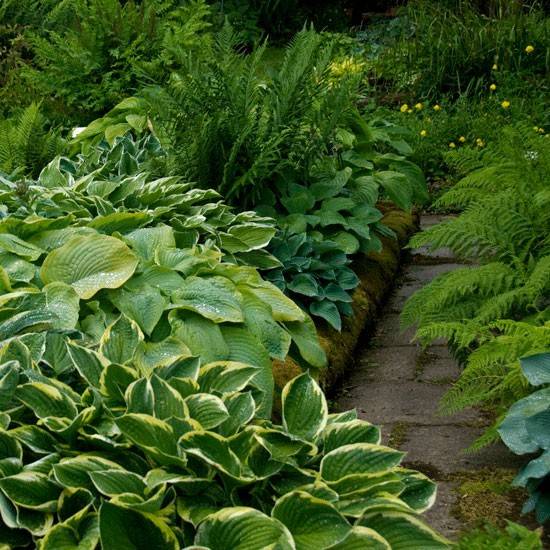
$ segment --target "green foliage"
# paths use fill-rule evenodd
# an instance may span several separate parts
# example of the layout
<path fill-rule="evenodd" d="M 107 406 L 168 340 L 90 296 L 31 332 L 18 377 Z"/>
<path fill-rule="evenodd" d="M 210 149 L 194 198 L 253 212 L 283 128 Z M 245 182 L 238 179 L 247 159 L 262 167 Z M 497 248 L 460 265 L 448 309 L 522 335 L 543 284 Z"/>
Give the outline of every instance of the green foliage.
<path fill-rule="evenodd" d="M 32 104 L 17 117 L 0 121 L 0 133 L 2 137 L 0 141 L 0 170 L 6 173 L 16 172 L 22 176 L 37 176 L 41 169 L 46 164 L 63 149 L 64 143 L 58 132 L 46 129 L 46 120 L 40 112 L 40 105 Z"/>
<path fill-rule="evenodd" d="M 351 305 L 352 299 L 351 292 L 359 283 L 359 279 L 349 266 L 350 260 L 337 244 L 329 240 L 316 240 L 305 233 L 290 234 L 283 232 L 272 240 L 269 247 L 274 256 L 281 262 L 281 267 L 267 272 L 264 276 L 272 282 L 312 315 L 322 318 L 337 330 L 341 330 L 341 316 L 351 316 L 353 312 Z"/>
<path fill-rule="evenodd" d="M 451 158 L 456 168 L 470 173 L 438 200 L 439 205 L 465 209 L 458 217 L 425 231 L 414 238 L 410 246 L 450 247 L 458 256 L 476 259 L 481 265 L 458 269 L 438 277 L 411 298 L 404 308 L 402 319 L 404 325 L 418 324 L 418 336 L 424 344 L 441 337 L 447 338 L 454 352 L 466 362 L 464 372 L 442 402 L 443 409 L 450 412 L 481 403 L 490 404 L 500 415 L 514 402 L 529 392 L 529 387 L 520 369 L 519 360 L 523 355 L 545 351 L 550 345 L 548 297 L 550 277 L 548 166 L 550 159 L 550 145 L 547 139 L 526 129 L 508 129 L 504 131 L 502 142 L 475 156 L 461 152 L 453 153 Z M 477 445 L 496 439 L 497 434 L 493 427 Z"/>
<path fill-rule="evenodd" d="M 487 18 L 470 2 L 460 2 L 452 7 L 441 2 L 418 0 L 410 3 L 402 14 L 411 32 L 402 34 L 393 46 L 383 50 L 375 65 L 379 75 L 392 82 L 392 86 L 422 97 L 438 97 L 440 93 L 462 94 L 476 94 L 485 89 L 491 82 L 492 76 L 491 67 L 496 63 L 500 69 L 513 71 L 532 81 L 547 77 L 550 70 L 549 53 L 550 20 L 539 10 L 505 8 Z M 530 44 L 535 50 L 529 54 L 524 49 Z"/>
<path fill-rule="evenodd" d="M 48 13 L 43 27 L 27 31 L 33 54 L 32 64 L 22 67 L 21 78 L 30 84 L 38 97 L 52 97 L 48 104 L 54 114 L 82 122 L 84 118 L 100 114 L 146 82 L 164 80 L 172 67 L 177 66 L 182 51 L 188 52 L 201 46 L 203 30 L 208 28 L 209 9 L 202 0 L 183 3 L 171 0 L 141 2 L 113 0 L 68 0 L 57 5 Z"/>
<path fill-rule="evenodd" d="M 550 517 L 550 495 L 549 491 L 550 475 L 550 390 L 550 353 L 540 353 L 524 357 L 521 361 L 521 367 L 526 380 L 535 388 L 545 386 L 530 395 L 516 402 L 510 409 L 498 429 L 499 434 L 506 445 L 515 453 L 520 455 L 538 453 L 538 457 L 533 459 L 522 468 L 514 481 L 514 485 L 528 488 L 530 497 L 524 507 L 523 512 L 530 512 L 534 510 L 538 521 L 542 524 L 548 521 Z"/>
<path fill-rule="evenodd" d="M 540 538 L 540 534 L 536 531 L 532 531 L 522 526 L 512 522 L 507 522 L 507 525 L 503 530 L 489 524 L 466 533 L 460 539 L 457 548 L 461 550 L 485 550 L 489 548 L 496 550 L 541 550 L 543 547 Z"/>

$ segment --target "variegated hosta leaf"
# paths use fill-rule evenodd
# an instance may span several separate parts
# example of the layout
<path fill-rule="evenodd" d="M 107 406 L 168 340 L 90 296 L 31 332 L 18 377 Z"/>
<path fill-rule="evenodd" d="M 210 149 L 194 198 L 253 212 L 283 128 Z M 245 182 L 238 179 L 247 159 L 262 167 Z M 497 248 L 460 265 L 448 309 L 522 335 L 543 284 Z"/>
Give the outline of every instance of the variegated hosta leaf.
<path fill-rule="evenodd" d="M 87 236 L 75 237 L 59 248 L 50 252 L 44 261 L 40 271 L 41 278 L 46 284 L 58 281 L 72 285 L 81 299 L 89 299 L 102 288 L 118 288 L 131 277 L 137 266 L 138 260 L 128 247 L 118 239 L 108 236 L 98 234 Z"/>
<path fill-rule="evenodd" d="M 379 444 L 381 439 L 380 429 L 365 421 L 357 419 L 344 422 L 332 422 L 323 430 L 324 448 L 324 452 L 327 453 L 344 445 L 356 443 L 366 443 Z"/>
<path fill-rule="evenodd" d="M 204 365 L 200 370 L 198 381 L 200 386 L 203 391 L 213 393 L 213 392 L 226 393 L 238 392 L 244 389 L 258 372 L 258 368 L 252 365 L 234 361 L 219 361 Z"/>
<path fill-rule="evenodd" d="M 327 550 L 392 550 L 392 548 L 386 540 L 379 534 L 375 530 L 360 526 L 354 526 L 346 537 L 340 542 L 328 548 Z"/>
<path fill-rule="evenodd" d="M 195 540 L 195 545 L 202 546 L 211 550 L 246 550 L 268 548 L 275 550 L 292 550 L 296 548 L 291 535 L 285 526 L 275 519 L 269 517 L 255 509 L 242 507 L 234 507 L 232 508 L 225 508 L 211 515 L 200 525 Z"/>
<path fill-rule="evenodd" d="M 322 432 L 326 425 L 328 414 L 326 399 L 321 389 L 308 372 L 307 372 L 290 381 L 284 388 L 282 392 L 282 403 L 283 425 L 289 433 L 297 437 L 312 441 Z"/>
<path fill-rule="evenodd" d="M 304 491 L 295 491 L 285 495 L 276 502 L 272 512 L 273 517 L 277 519 L 287 527 L 293 536 L 297 550 L 317 550 L 321 548 L 326 548 L 341 541 L 349 534 L 351 526 L 345 518 L 331 503 L 314 497 Z"/>
<path fill-rule="evenodd" d="M 107 359 L 114 363 L 123 364 L 131 360 L 135 353 L 139 343 L 144 338 L 137 324 L 123 315 L 107 328 L 101 340 L 99 350 Z"/>

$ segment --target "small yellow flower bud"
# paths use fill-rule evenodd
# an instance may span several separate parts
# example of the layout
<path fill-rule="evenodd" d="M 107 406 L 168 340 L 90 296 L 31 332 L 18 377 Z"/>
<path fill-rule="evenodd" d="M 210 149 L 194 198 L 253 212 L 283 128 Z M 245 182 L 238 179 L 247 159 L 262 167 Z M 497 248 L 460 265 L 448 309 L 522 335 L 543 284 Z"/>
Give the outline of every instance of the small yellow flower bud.
<path fill-rule="evenodd" d="M 534 126 L 533 129 L 536 133 L 537 132 L 539 131 L 539 127 L 538 126 Z"/>
<path fill-rule="evenodd" d="M 501 105 L 503 109 L 507 109 L 509 108 L 511 104 L 510 101 L 506 100 L 505 100 L 503 101 L 502 101 Z"/>
<path fill-rule="evenodd" d="M 496 84 L 492 83 L 494 84 L 491 84 L 489 88 L 490 88 L 491 91 L 495 91 L 497 87 Z"/>
<path fill-rule="evenodd" d="M 456 148 L 456 144 L 454 142 L 450 142 L 449 144 L 449 148 L 453 149 Z"/>
<path fill-rule="evenodd" d="M 416 110 L 420 110 L 419 111 L 423 109 L 423 105 L 420 101 L 419 103 L 415 104 L 415 106 L 414 106 Z"/>
<path fill-rule="evenodd" d="M 420 136 L 422 137 L 426 137 L 427 135 L 427 131 L 423 129 L 423 130 L 420 131 Z"/>
<path fill-rule="evenodd" d="M 492 69 L 494 71 L 498 70 L 498 66 L 495 62 L 495 64 L 493 64 Z"/>
<path fill-rule="evenodd" d="M 409 109 L 408 103 L 407 105 L 406 103 L 402 105 L 401 104 L 400 111 L 403 113 L 407 112 Z"/>
<path fill-rule="evenodd" d="M 408 109 L 407 112 L 409 114 L 413 113 L 413 110 L 412 109 Z"/>
<path fill-rule="evenodd" d="M 441 106 L 439 104 L 435 104 L 437 105 L 434 105 L 433 110 L 437 112 L 441 110 Z"/>
<path fill-rule="evenodd" d="M 464 136 L 460 136 L 459 139 L 460 142 L 462 143 L 466 142 L 466 138 Z"/>
<path fill-rule="evenodd" d="M 544 128 L 540 127 L 542 128 L 538 128 L 538 133 L 541 134 L 545 134 L 545 132 Z"/>
<path fill-rule="evenodd" d="M 533 52 L 535 50 L 534 46 L 530 45 L 529 45 L 525 48 L 525 52 L 529 54 Z"/>

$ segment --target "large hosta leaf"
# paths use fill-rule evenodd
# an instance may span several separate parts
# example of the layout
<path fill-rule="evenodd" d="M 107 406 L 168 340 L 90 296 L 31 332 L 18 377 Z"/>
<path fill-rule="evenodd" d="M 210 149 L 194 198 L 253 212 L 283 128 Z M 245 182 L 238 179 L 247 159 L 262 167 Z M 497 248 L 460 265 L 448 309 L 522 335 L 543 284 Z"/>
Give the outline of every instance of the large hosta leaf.
<path fill-rule="evenodd" d="M 273 517 L 282 522 L 290 531 L 295 541 L 297 550 L 317 550 L 325 548 L 341 541 L 349 534 L 351 527 L 347 520 L 338 511 L 333 505 L 326 501 L 322 500 L 302 491 L 296 491 L 285 495 L 277 501 L 272 512 Z"/>
<path fill-rule="evenodd" d="M 101 546 L 103 550 L 179 550 L 180 546 L 174 533 L 160 517 L 128 509 L 109 502 L 103 502 L 99 514 L 99 524 L 101 540 Z"/>
<path fill-rule="evenodd" d="M 307 372 L 290 381 L 283 390 L 282 395 L 283 425 L 290 434 L 311 441 L 319 435 L 326 425 L 328 412 L 326 400 L 321 388 Z"/>
<path fill-rule="evenodd" d="M 259 511 L 251 508 L 241 507 L 223 509 L 207 517 L 205 521 L 200 525 L 195 540 L 196 545 L 205 547 L 211 550 L 250 550 L 255 549 L 294 550 L 295 546 L 288 530 L 278 521 L 265 515 Z"/>
<path fill-rule="evenodd" d="M 138 260 L 126 245 L 121 241 L 113 237 L 98 234 L 94 235 L 75 237 L 59 248 L 49 253 L 44 262 L 40 271 L 40 275 L 45 284 L 58 281 L 67 283 L 73 286 L 80 298 L 89 299 L 102 288 L 118 288 L 131 277 L 137 266 Z"/>

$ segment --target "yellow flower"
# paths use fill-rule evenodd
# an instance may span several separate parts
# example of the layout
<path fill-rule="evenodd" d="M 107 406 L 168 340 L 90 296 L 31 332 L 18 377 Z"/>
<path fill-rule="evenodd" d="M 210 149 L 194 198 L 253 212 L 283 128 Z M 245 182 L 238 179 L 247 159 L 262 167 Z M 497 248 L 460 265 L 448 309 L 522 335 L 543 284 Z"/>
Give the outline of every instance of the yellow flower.
<path fill-rule="evenodd" d="M 525 48 L 525 52 L 529 54 L 533 52 L 535 50 L 534 46 L 530 45 L 529 45 Z"/>
<path fill-rule="evenodd" d="M 433 110 L 437 112 L 441 110 L 441 106 L 439 104 L 435 104 L 437 105 L 434 105 Z"/>
<path fill-rule="evenodd" d="M 498 70 L 498 66 L 495 62 L 495 64 L 493 64 L 492 69 L 494 71 Z"/>
<path fill-rule="evenodd" d="M 364 63 L 358 61 L 351 57 L 348 57 L 339 62 L 333 62 L 330 66 L 330 72 L 332 77 L 341 77 L 347 75 L 360 73 L 363 69 Z"/>
<path fill-rule="evenodd" d="M 536 133 L 537 132 L 539 131 L 539 127 L 538 126 L 534 126 L 533 129 Z"/>
<path fill-rule="evenodd" d="M 407 111 L 408 115 L 409 114 L 413 113 L 413 110 L 409 108 Z"/>
<path fill-rule="evenodd" d="M 422 137 L 426 137 L 427 135 L 427 131 L 423 129 L 423 130 L 420 131 L 420 136 Z"/>
<path fill-rule="evenodd" d="M 416 110 L 420 110 L 419 111 L 423 109 L 423 105 L 420 101 L 419 103 L 415 104 L 415 106 L 414 106 Z"/>
<path fill-rule="evenodd" d="M 466 138 L 464 136 L 460 136 L 459 139 L 460 142 L 462 143 L 466 142 Z"/>
<path fill-rule="evenodd" d="M 482 147 L 484 147 L 485 143 L 481 138 L 477 138 L 476 141 L 476 145 L 481 148 Z"/>
<path fill-rule="evenodd" d="M 505 100 L 503 101 L 502 101 L 501 105 L 503 109 L 507 109 L 509 108 L 511 104 L 510 101 L 506 100 Z"/>
<path fill-rule="evenodd" d="M 545 132 L 544 128 L 540 127 L 542 128 L 538 128 L 538 133 L 541 134 L 545 134 Z"/>
<path fill-rule="evenodd" d="M 491 84 L 489 88 L 490 88 L 491 91 L 495 91 L 497 87 L 496 84 L 492 83 L 494 84 Z"/>
<path fill-rule="evenodd" d="M 400 111 L 403 113 L 407 112 L 409 109 L 408 103 L 407 105 L 406 103 L 402 105 L 401 104 Z"/>
<path fill-rule="evenodd" d="M 449 144 L 449 148 L 453 148 L 452 149 L 456 148 L 456 144 L 454 142 L 450 142 Z"/>

